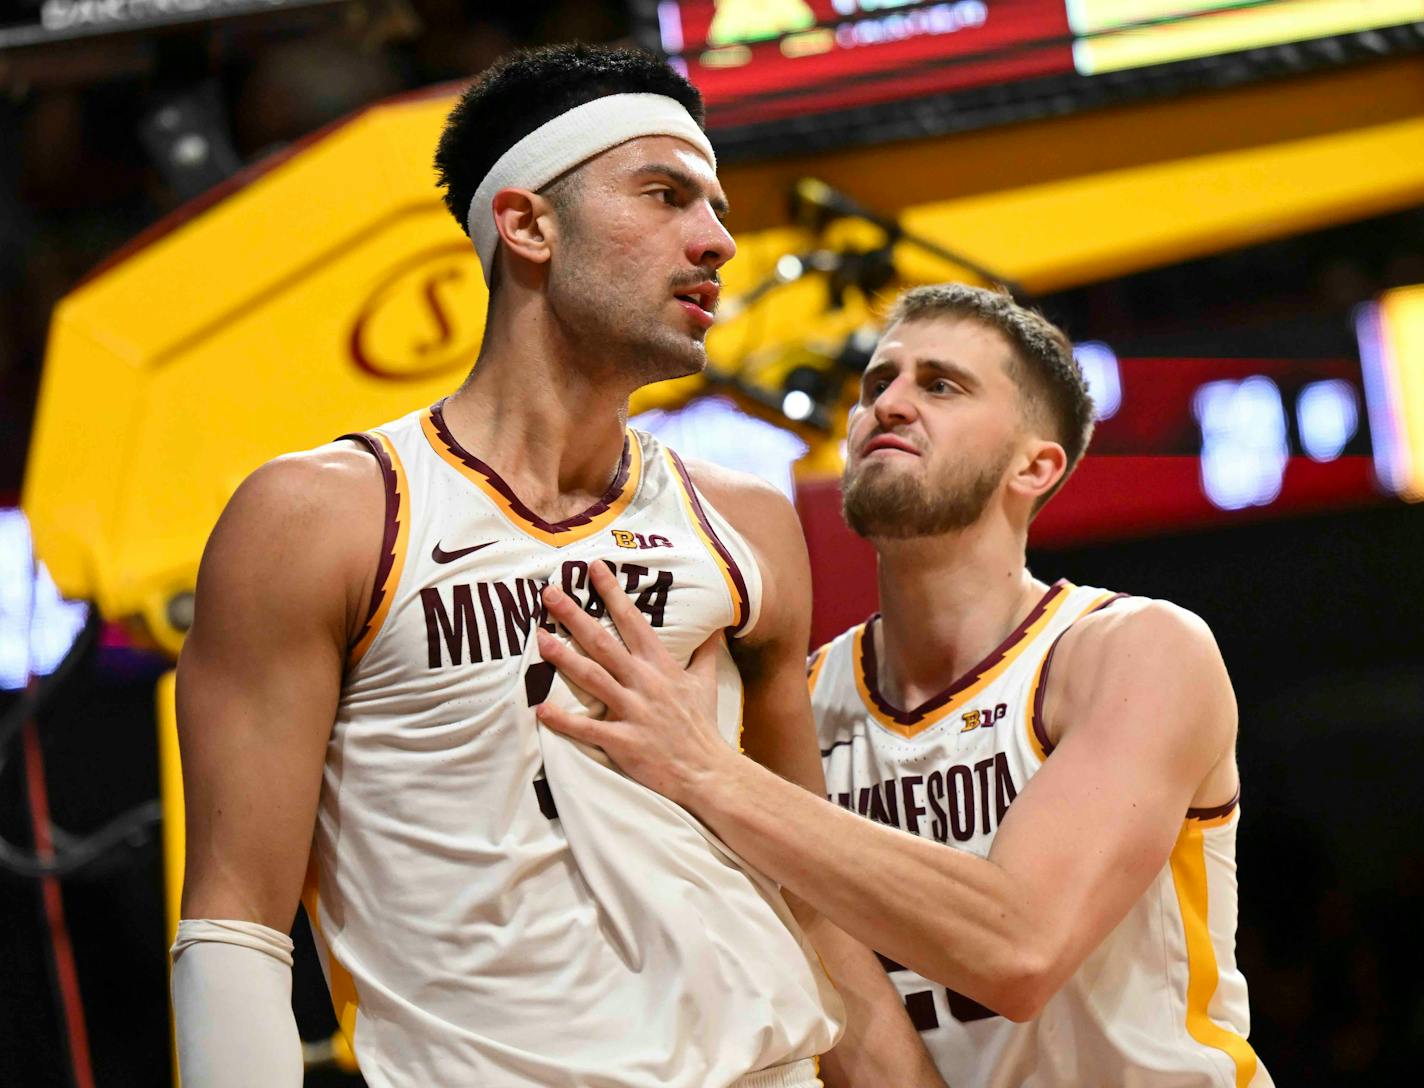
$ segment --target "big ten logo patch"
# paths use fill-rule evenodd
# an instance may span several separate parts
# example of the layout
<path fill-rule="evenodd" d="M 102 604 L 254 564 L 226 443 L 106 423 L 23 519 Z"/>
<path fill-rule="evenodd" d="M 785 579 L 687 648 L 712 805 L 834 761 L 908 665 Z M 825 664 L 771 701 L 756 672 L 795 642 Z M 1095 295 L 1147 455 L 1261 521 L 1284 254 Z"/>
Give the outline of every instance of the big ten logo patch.
<path fill-rule="evenodd" d="M 638 550 L 656 548 L 670 548 L 675 547 L 668 537 L 660 535 L 647 535 L 623 530 L 615 529 L 610 531 L 614 541 L 619 548 Z"/>
<path fill-rule="evenodd" d="M 476 255 L 467 243 L 449 243 L 420 252 L 395 265 L 378 281 L 357 312 L 347 341 L 350 358 L 366 374 L 389 381 L 419 381 L 444 370 L 471 367 L 480 350 L 487 293 Z"/>
<path fill-rule="evenodd" d="M 1007 704 L 1000 703 L 991 708 L 971 710 L 963 714 L 961 718 L 963 725 L 961 732 L 968 732 L 976 729 L 992 727 L 1004 718 L 1007 712 Z"/>

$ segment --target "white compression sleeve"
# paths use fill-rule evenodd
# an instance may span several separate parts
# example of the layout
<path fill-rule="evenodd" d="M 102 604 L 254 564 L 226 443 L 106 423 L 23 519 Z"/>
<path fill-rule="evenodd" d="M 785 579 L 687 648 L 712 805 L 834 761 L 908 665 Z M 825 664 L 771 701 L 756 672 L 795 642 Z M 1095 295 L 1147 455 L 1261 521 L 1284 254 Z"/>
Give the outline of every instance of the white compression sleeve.
<path fill-rule="evenodd" d="M 178 1055 L 183 1088 L 299 1088 L 303 1080 L 303 1063 L 300 1040 L 291 1006 L 291 971 L 293 944 L 289 937 L 258 923 L 233 920 L 185 920 L 180 921 L 173 949 L 172 985 Z"/>

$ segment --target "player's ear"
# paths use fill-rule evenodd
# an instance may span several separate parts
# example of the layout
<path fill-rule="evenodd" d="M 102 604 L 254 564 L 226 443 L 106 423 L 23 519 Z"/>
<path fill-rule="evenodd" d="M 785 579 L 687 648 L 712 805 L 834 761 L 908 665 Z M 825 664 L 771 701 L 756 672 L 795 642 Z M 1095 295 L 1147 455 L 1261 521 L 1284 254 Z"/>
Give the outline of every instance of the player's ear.
<path fill-rule="evenodd" d="M 1067 465 L 1066 453 L 1061 445 L 1052 441 L 1036 439 L 1026 445 L 1014 462 L 1008 484 L 1010 490 L 1033 501 L 1050 490 L 1062 477 Z"/>
<path fill-rule="evenodd" d="M 494 218 L 501 242 L 511 256 L 536 264 L 545 264 L 550 258 L 554 217 L 549 202 L 537 193 L 517 188 L 506 188 L 496 193 L 492 202 Z"/>

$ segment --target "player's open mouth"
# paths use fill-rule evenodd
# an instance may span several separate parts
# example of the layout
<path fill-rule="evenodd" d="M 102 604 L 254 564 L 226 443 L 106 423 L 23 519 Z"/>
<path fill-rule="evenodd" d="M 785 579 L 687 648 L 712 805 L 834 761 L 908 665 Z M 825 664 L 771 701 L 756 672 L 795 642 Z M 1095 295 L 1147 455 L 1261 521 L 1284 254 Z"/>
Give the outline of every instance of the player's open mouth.
<path fill-rule="evenodd" d="M 715 320 L 715 311 L 720 290 L 719 286 L 715 283 L 708 281 L 675 294 L 674 298 L 684 310 L 690 314 L 698 324 L 705 328 L 709 328 Z"/>

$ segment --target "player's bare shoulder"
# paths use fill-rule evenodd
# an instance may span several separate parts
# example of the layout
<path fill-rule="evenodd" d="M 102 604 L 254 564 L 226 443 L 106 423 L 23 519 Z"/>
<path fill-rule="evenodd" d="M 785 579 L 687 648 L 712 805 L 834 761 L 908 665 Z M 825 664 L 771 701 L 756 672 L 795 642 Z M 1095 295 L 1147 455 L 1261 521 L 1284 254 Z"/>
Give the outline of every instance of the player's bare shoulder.
<path fill-rule="evenodd" d="M 1118 640 L 1137 637 L 1154 637 L 1216 645 L 1210 629 L 1202 618 L 1189 610 L 1166 600 L 1137 596 L 1122 596 L 1105 607 L 1099 608 L 1074 624 L 1064 636 L 1064 653 L 1073 642 L 1093 643 L 1104 640 Z"/>
<path fill-rule="evenodd" d="M 1199 734 L 1197 742 L 1226 751 L 1233 749 L 1237 722 L 1235 698 L 1222 656 L 1210 628 L 1200 616 L 1169 601 L 1128 596 L 1075 622 L 1058 641 L 1045 694 L 1045 718 L 1056 735 L 1095 715 L 1111 715 L 1117 706 L 1171 706 L 1177 713 L 1157 715 L 1162 721 L 1177 721 Z"/>
<path fill-rule="evenodd" d="M 372 456 L 348 440 L 274 458 L 253 471 L 234 492 L 208 540 L 200 569 L 197 594 L 198 616 L 203 613 L 204 598 L 263 595 L 276 607 L 283 595 L 305 607 L 318 603 L 347 618 L 355 615 L 374 575 L 383 531 L 385 496 L 379 466 Z"/>
<path fill-rule="evenodd" d="M 1063 636 L 1057 654 L 1060 659 L 1105 660 L 1123 656 L 1144 657 L 1159 660 L 1186 654 L 1193 661 L 1220 660 L 1220 654 L 1210 628 L 1202 618 L 1189 610 L 1168 601 L 1146 597 L 1124 596 L 1078 620 Z"/>

